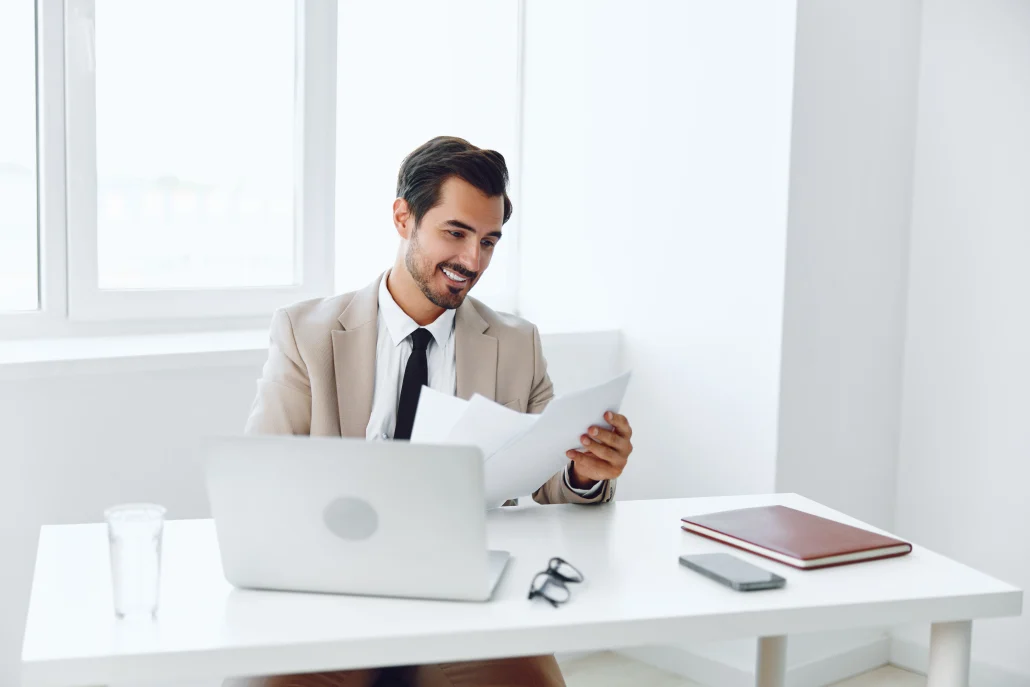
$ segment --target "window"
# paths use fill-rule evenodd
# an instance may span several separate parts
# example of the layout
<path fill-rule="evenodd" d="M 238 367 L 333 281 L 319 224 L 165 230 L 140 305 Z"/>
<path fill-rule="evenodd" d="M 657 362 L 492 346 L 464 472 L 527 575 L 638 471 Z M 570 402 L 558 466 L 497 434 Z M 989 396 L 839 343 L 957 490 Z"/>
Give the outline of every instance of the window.
<path fill-rule="evenodd" d="M 429 3 L 418 0 L 371 2 L 348 0 L 339 4 L 337 112 L 336 289 L 342 292 L 362 287 L 394 262 L 398 239 L 391 220 L 397 173 L 405 154 L 436 135 L 457 135 L 480 147 L 494 149 L 504 154 L 512 180 L 517 179 L 518 43 L 518 3 L 514 0 L 455 0 Z M 510 310 L 515 307 L 515 291 L 508 285 L 514 259 L 519 212 L 517 198 L 512 197 L 515 208 L 492 263 L 473 293 L 497 309 Z"/>
<path fill-rule="evenodd" d="M 214 318 L 233 318 L 226 326 L 262 326 L 276 306 L 362 287 L 393 262 L 397 241 L 390 215 L 397 171 L 404 155 L 433 136 L 454 134 L 503 153 L 508 161 L 515 214 L 476 294 L 500 309 L 514 310 L 517 258 L 521 0 L 473 0 L 365 2 L 361 0 L 36 0 L 0 1 L 0 308 L 0 337 L 143 332 L 207 328 Z"/>
<path fill-rule="evenodd" d="M 35 17 L 32 2 L 2 2 L 0 6 L 0 96 L 4 105 L 0 108 L 0 311 L 32 311 L 39 307 L 36 157 L 36 118 Z"/>
<path fill-rule="evenodd" d="M 327 80 L 331 92 L 334 63 L 325 69 L 332 33 L 323 27 L 336 8 L 327 0 L 255 3 L 247 0 L 166 0 L 141 3 L 134 0 L 69 0 L 67 20 L 68 84 L 69 312 L 76 319 L 259 315 L 288 302 L 331 293 L 332 198 L 320 193 L 313 176 L 333 155 L 309 144 L 325 139 L 311 106 L 333 107 L 321 92 Z"/>

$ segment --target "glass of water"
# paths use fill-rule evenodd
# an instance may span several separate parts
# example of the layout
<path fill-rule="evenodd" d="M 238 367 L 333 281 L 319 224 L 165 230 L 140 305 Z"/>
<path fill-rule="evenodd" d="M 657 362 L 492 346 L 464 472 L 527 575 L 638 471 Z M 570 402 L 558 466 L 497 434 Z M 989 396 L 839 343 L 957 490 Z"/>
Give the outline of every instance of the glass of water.
<path fill-rule="evenodd" d="M 114 506 L 105 510 L 105 518 L 108 526 L 114 606 L 115 612 L 119 618 L 136 617 L 154 617 L 157 611 L 160 576 L 164 507 L 154 504 L 139 503 Z"/>

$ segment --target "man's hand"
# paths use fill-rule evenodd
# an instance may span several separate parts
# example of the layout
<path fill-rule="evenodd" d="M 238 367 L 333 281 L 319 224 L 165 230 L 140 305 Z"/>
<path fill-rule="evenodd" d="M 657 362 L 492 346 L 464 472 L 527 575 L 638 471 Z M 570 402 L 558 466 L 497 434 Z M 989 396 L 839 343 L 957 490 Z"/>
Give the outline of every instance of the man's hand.
<path fill-rule="evenodd" d="M 589 489 L 598 481 L 618 478 L 624 470 L 633 447 L 631 443 L 632 429 L 626 417 L 617 413 L 607 412 L 604 419 L 612 425 L 612 431 L 596 426 L 589 427 L 587 434 L 580 436 L 583 449 L 567 451 L 567 456 L 575 462 L 569 473 L 571 485 L 577 489 Z"/>

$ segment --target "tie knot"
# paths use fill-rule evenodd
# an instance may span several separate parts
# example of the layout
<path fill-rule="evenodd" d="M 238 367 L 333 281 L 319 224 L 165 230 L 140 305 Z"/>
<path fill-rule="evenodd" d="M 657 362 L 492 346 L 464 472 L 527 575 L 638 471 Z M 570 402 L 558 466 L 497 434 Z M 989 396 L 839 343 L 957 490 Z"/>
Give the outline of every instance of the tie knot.
<path fill-rule="evenodd" d="M 414 351 L 423 351 L 427 349 L 429 343 L 433 338 L 431 333 L 426 328 L 420 328 L 411 333 L 412 346 Z"/>

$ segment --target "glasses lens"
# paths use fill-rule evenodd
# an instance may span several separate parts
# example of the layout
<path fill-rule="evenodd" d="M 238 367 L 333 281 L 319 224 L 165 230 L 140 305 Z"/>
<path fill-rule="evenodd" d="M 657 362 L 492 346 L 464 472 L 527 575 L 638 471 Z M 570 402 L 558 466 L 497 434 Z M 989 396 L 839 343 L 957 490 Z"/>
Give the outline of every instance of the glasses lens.
<path fill-rule="evenodd" d="M 567 562 L 560 558 L 552 558 L 549 565 L 550 570 L 565 580 L 571 582 L 582 582 L 583 576 L 577 569 Z"/>
<path fill-rule="evenodd" d="M 531 588 L 534 595 L 542 596 L 556 603 L 564 603 L 570 598 L 570 592 L 561 581 L 556 579 L 547 573 L 540 573 L 534 577 Z"/>

